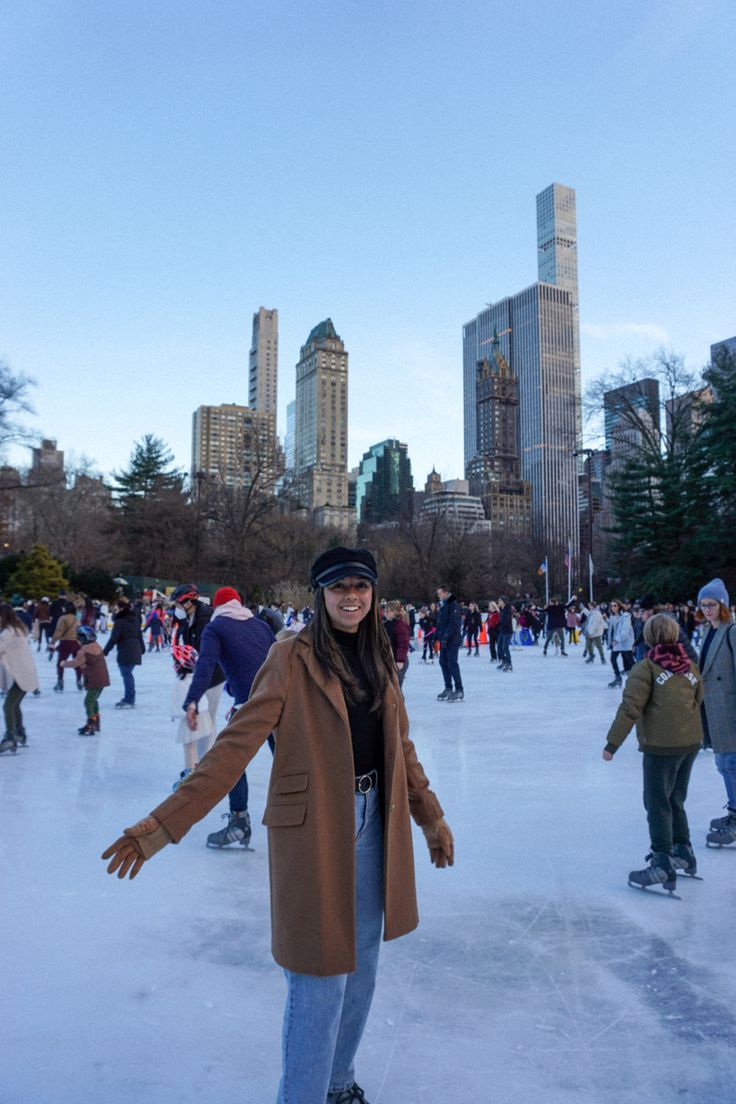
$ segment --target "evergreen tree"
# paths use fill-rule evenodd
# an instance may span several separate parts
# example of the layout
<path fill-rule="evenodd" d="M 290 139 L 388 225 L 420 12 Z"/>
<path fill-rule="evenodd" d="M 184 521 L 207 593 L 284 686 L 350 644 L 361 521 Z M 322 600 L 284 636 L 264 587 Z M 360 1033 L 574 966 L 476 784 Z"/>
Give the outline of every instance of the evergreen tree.
<path fill-rule="evenodd" d="M 131 500 L 139 500 L 167 490 L 182 490 L 183 477 L 180 472 L 171 469 L 174 457 L 165 442 L 152 434 L 146 434 L 140 442 L 136 442 L 127 469 L 113 474 L 116 495 L 122 504 L 130 504 Z"/>
<path fill-rule="evenodd" d="M 68 582 L 64 575 L 62 565 L 50 554 L 43 544 L 34 544 L 30 553 L 23 555 L 16 570 L 7 582 L 6 589 L 20 594 L 27 598 L 39 598 L 45 595 L 51 596 L 67 589 Z"/>
<path fill-rule="evenodd" d="M 706 472 L 700 530 L 698 537 L 701 556 L 707 560 L 709 576 L 721 574 L 733 590 L 736 585 L 736 548 L 733 537 L 736 532 L 736 356 L 723 348 L 716 354 L 713 365 L 705 371 L 705 378 L 711 390 L 710 400 L 703 403 L 703 416 L 699 442 L 702 453 L 701 463 Z"/>

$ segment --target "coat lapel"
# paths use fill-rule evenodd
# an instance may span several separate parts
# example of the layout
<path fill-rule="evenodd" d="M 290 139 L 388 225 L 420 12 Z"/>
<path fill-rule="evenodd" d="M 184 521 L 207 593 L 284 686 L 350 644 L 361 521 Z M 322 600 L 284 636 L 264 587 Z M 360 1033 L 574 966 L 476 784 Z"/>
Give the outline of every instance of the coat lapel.
<path fill-rule="evenodd" d="M 726 631 L 728 627 L 727 625 L 720 625 L 716 632 L 715 637 L 709 647 L 704 667 L 702 669 L 703 675 L 710 669 L 721 646 L 724 640 Z"/>
<path fill-rule="evenodd" d="M 300 647 L 300 655 L 308 671 L 311 678 L 328 700 L 339 716 L 345 727 L 349 732 L 349 720 L 342 685 L 336 677 L 326 674 L 310 647 Z"/>

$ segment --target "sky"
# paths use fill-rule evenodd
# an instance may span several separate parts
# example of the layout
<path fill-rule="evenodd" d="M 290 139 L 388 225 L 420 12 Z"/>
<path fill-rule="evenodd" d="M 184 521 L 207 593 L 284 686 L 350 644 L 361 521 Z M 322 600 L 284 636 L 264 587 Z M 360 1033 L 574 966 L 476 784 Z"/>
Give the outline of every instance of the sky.
<path fill-rule="evenodd" d="M 374 443 L 393 436 L 407 443 L 417 484 L 433 466 L 446 478 L 462 477 L 462 326 L 487 304 L 519 291 L 536 280 L 536 194 L 555 180 L 577 191 L 582 366 L 584 383 L 629 357 L 671 347 L 694 369 L 706 364 L 711 343 L 736 334 L 736 251 L 733 44 L 736 39 L 736 6 L 729 0 L 616 0 L 520 0 L 323 2 L 130 0 L 120 3 L 27 0 L 4 8 L 0 30 L 0 360 L 34 380 L 32 428 L 75 457 L 88 456 L 104 474 L 126 465 L 135 441 L 148 432 L 165 438 L 182 470 L 191 466 L 191 415 L 199 404 L 247 403 L 247 369 L 253 311 L 277 307 L 280 325 L 279 430 L 295 391 L 295 365 L 312 326 L 330 316 L 349 353 L 349 465 Z M 28 453 L 15 448 L 8 459 L 27 463 Z"/>

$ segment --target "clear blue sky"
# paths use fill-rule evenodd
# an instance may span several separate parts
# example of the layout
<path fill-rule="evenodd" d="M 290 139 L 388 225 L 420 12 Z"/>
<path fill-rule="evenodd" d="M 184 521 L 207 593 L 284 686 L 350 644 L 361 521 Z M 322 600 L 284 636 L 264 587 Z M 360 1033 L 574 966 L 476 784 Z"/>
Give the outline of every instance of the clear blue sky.
<path fill-rule="evenodd" d="M 134 440 L 151 431 L 167 439 L 183 469 L 190 465 L 191 413 L 200 403 L 247 402 L 247 365 L 252 313 L 261 304 L 280 314 L 280 429 L 294 390 L 294 366 L 311 327 L 330 315 L 350 354 L 350 464 L 372 443 L 394 435 L 407 442 L 418 483 L 434 463 L 445 479 L 462 475 L 462 325 L 485 305 L 536 280 L 535 194 L 554 180 L 577 189 L 583 379 L 665 343 L 701 367 L 713 341 L 736 334 L 736 158 L 734 154 L 736 5 L 730 0 L 534 0 L 270 2 L 24 0 L 4 7 L 0 32 L 0 358 L 36 379 L 34 426 L 68 452 L 89 455 L 103 472 L 126 464 Z"/>

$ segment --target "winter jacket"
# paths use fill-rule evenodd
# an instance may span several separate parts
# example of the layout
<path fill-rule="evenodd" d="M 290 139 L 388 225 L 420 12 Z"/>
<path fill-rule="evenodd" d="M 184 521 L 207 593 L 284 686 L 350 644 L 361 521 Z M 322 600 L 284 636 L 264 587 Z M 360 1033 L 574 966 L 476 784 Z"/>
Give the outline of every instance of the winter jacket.
<path fill-rule="evenodd" d="M 205 629 L 212 617 L 213 607 L 197 600 L 192 618 L 177 623 L 179 627 L 179 633 L 177 637 L 177 642 L 183 644 L 189 644 L 199 652 L 201 648 L 201 640 Z M 210 683 L 207 689 L 220 685 L 225 681 L 225 676 L 220 666 L 216 664 L 212 674 Z"/>
<path fill-rule="evenodd" d="M 50 603 L 46 601 L 39 601 L 36 606 L 35 613 L 36 619 L 40 622 L 48 622 L 50 619 Z"/>
<path fill-rule="evenodd" d="M 611 616 L 609 620 L 609 643 L 612 650 L 617 652 L 628 651 L 633 651 L 634 645 L 634 632 L 631 615 L 628 611 L 623 611 L 619 614 Z"/>
<path fill-rule="evenodd" d="M 481 624 L 481 618 L 480 611 L 476 610 L 473 611 L 469 610 L 465 614 L 463 620 L 463 630 L 465 635 L 474 635 L 480 632 Z"/>
<path fill-rule="evenodd" d="M 275 644 L 254 682 L 249 701 L 241 707 L 194 772 L 153 813 L 176 842 L 227 793 L 273 730 L 275 737 L 275 751 L 263 823 L 268 827 L 273 956 L 278 964 L 291 971 L 323 976 L 354 972 L 356 962 L 355 786 L 352 738 L 341 681 L 325 671 L 315 657 L 308 634 L 301 633 Z M 382 719 L 384 748 L 384 940 L 394 939 L 413 930 L 418 924 L 410 815 L 419 826 L 433 824 L 443 814 L 408 736 L 408 719 L 396 678 L 392 676 L 385 693 Z"/>
<path fill-rule="evenodd" d="M 546 629 L 548 633 L 566 627 L 566 612 L 563 606 L 558 603 L 554 603 L 545 608 L 546 622 Z"/>
<path fill-rule="evenodd" d="M 59 619 L 56 625 L 51 641 L 52 644 L 63 641 L 77 641 L 77 630 L 79 623 L 75 614 L 65 613 Z"/>
<path fill-rule="evenodd" d="M 513 635 L 513 614 L 512 607 L 507 604 L 499 611 L 499 619 L 498 626 L 500 635 Z"/>
<path fill-rule="evenodd" d="M 39 689 L 39 684 L 34 657 L 28 643 L 28 636 L 22 631 L 18 631 L 9 626 L 0 632 L 0 661 L 4 670 L 5 680 L 4 689 L 9 689 L 14 682 L 24 692 L 33 692 Z"/>
<path fill-rule="evenodd" d="M 720 624 L 717 630 L 710 630 L 702 642 L 714 631 L 715 635 L 710 641 L 702 671 L 704 690 L 703 710 L 706 733 L 706 745 L 711 746 L 716 753 L 736 753 L 736 625 L 732 622 Z"/>
<path fill-rule="evenodd" d="M 584 631 L 587 638 L 595 638 L 602 637 L 605 627 L 605 622 L 602 614 L 598 607 L 588 611 L 588 615 L 585 624 Z"/>
<path fill-rule="evenodd" d="M 199 656 L 183 706 L 185 710 L 191 702 L 198 702 L 211 686 L 214 671 L 219 666 L 224 673 L 227 691 L 239 705 L 247 701 L 254 678 L 264 661 L 275 638 L 271 628 L 257 617 L 249 616 L 247 620 L 236 620 L 226 615 L 209 619 L 200 639 Z"/>
<path fill-rule="evenodd" d="M 141 630 L 139 617 L 135 609 L 126 606 L 114 615 L 112 631 L 103 651 L 104 656 L 109 655 L 113 647 L 117 647 L 117 663 L 121 666 L 136 666 L 141 664 L 145 646 Z"/>
<path fill-rule="evenodd" d="M 635 724 L 640 751 L 661 755 L 683 755 L 701 747 L 703 735 L 699 706 L 703 699 L 703 681 L 696 665 L 690 661 L 688 673 L 678 675 L 647 658 L 631 668 L 625 687 L 622 700 L 608 734 L 606 749 L 614 754 Z"/>
<path fill-rule="evenodd" d="M 460 606 L 453 594 L 449 594 L 447 598 L 442 600 L 439 605 L 439 610 L 437 618 L 437 638 L 443 646 L 460 644 L 462 637 L 462 615 Z"/>
<path fill-rule="evenodd" d="M 283 616 L 279 610 L 264 606 L 258 613 L 257 617 L 266 623 L 272 630 L 274 635 L 281 631 L 284 627 L 284 620 Z"/>
<path fill-rule="evenodd" d="M 410 642 L 410 634 L 409 627 L 400 615 L 393 619 L 384 621 L 384 628 L 389 638 L 396 663 L 406 663 L 408 657 Z"/>
<path fill-rule="evenodd" d="M 75 657 L 64 662 L 63 666 L 67 668 L 78 668 L 83 676 L 86 689 L 104 689 L 110 685 L 109 673 L 102 649 L 96 641 L 82 646 Z"/>

